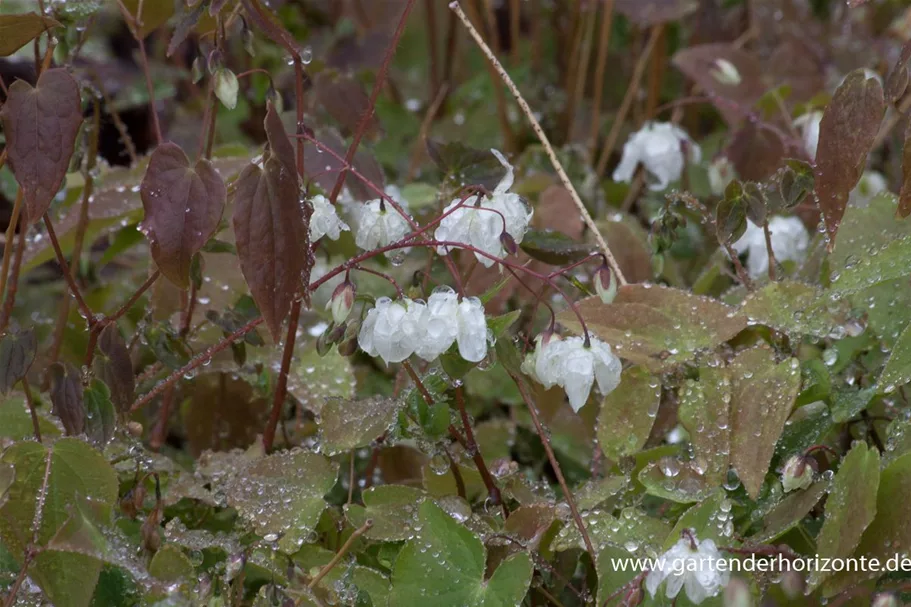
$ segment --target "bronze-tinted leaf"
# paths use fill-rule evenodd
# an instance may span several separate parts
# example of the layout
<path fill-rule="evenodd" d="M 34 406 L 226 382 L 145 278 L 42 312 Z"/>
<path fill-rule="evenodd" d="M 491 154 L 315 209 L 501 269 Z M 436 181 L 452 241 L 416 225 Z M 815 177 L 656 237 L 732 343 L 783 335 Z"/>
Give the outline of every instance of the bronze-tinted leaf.
<path fill-rule="evenodd" d="M 698 296 L 682 290 L 650 284 L 628 284 L 620 288 L 612 304 L 604 304 L 599 297 L 590 297 L 578 303 L 578 310 L 592 333 L 610 344 L 618 356 L 655 371 L 693 358 L 699 350 L 711 349 L 733 337 L 747 326 L 746 317 L 718 301 L 708 297 Z M 581 327 L 577 317 L 569 310 L 558 315 L 558 322 L 578 333 Z"/>
<path fill-rule="evenodd" d="M 32 329 L 18 333 L 9 333 L 0 340 L 0 394 L 7 396 L 15 384 L 25 376 L 35 359 L 37 347 L 36 338 Z"/>
<path fill-rule="evenodd" d="M 306 145 L 305 150 L 305 168 L 307 177 L 312 179 L 328 192 L 332 191 L 344 162 L 330 154 L 320 150 L 315 145 Z M 361 149 L 355 155 L 352 165 L 360 175 L 379 187 L 384 187 L 385 179 L 382 169 L 376 159 L 369 151 Z M 325 146 L 331 149 L 339 157 L 344 158 L 348 147 L 335 129 L 316 129 L 316 138 Z M 362 181 L 349 172 L 344 183 L 355 199 L 365 201 L 378 198 L 376 191 L 366 187 Z"/>
<path fill-rule="evenodd" d="M 263 6 L 259 0 L 241 0 L 245 13 L 253 24 L 270 38 L 274 42 L 290 52 L 299 52 L 300 46 L 291 34 L 281 24 L 271 12 L 269 8 Z"/>
<path fill-rule="evenodd" d="M 247 381 L 233 373 L 207 373 L 196 377 L 188 401 L 181 410 L 182 419 L 191 452 L 196 457 L 205 450 L 226 451 L 236 448 L 246 449 L 254 442 L 268 418 L 270 403 L 253 389 Z"/>
<path fill-rule="evenodd" d="M 897 209 L 897 215 L 902 218 L 906 218 L 911 212 L 911 129 L 907 129 L 905 137 L 902 160 L 902 181 Z"/>
<path fill-rule="evenodd" d="M 85 420 L 85 433 L 93 443 L 102 448 L 113 436 L 116 425 L 116 414 L 114 405 L 111 399 L 111 393 L 106 384 L 98 378 L 94 378 L 84 392 Z"/>
<path fill-rule="evenodd" d="M 761 182 L 771 175 L 781 166 L 785 153 L 784 145 L 776 132 L 766 128 L 762 128 L 751 121 L 746 121 L 742 127 L 735 132 L 726 150 L 726 155 L 735 166 L 738 175 L 745 180 Z"/>
<path fill-rule="evenodd" d="M 317 98 L 320 104 L 345 131 L 350 133 L 355 131 L 364 113 L 370 109 L 369 99 L 361 84 L 351 76 L 335 74 L 324 71 L 316 77 L 314 86 Z M 375 115 L 370 115 L 365 132 L 368 136 L 374 134 L 379 130 L 379 124 Z"/>
<path fill-rule="evenodd" d="M 785 426 L 801 384 L 800 366 L 797 359 L 788 359 L 776 365 L 772 351 L 764 347 L 755 347 L 739 353 L 729 366 L 732 389 L 730 419 L 731 433 L 730 459 L 749 495 L 754 499 L 758 496 L 770 464 L 776 444 Z"/>
<path fill-rule="evenodd" d="M 115 324 L 109 324 L 102 331 L 98 338 L 97 349 L 93 362 L 93 368 L 96 376 L 106 384 L 110 391 L 112 401 L 119 411 L 126 411 L 131 405 L 135 396 L 135 380 L 131 358 L 126 344 L 119 330 Z"/>
<path fill-rule="evenodd" d="M 658 378 L 639 367 L 631 367 L 623 371 L 620 385 L 604 398 L 597 419 L 596 432 L 598 444 L 605 456 L 613 460 L 637 453 L 645 444 L 653 425 L 661 396 L 661 386 Z"/>
<path fill-rule="evenodd" d="M 301 288 L 308 264 L 309 238 L 299 200 L 299 188 L 292 147 L 271 104 L 264 121 L 270 144 L 264 153 L 262 169 L 253 163 L 245 169 L 237 180 L 233 221 L 241 269 L 253 297 L 273 337 L 278 339 L 281 325 L 289 311 L 292 301 Z"/>
<path fill-rule="evenodd" d="M 33 13 L 0 15 L 0 56 L 9 56 L 48 29 L 61 26 L 59 22 L 49 17 L 39 15 L 33 12 Z"/>
<path fill-rule="evenodd" d="M 699 4 L 696 0 L 616 0 L 615 6 L 617 11 L 622 14 L 641 27 L 646 27 L 680 19 L 695 10 Z"/>
<path fill-rule="evenodd" d="M 178 49 L 187 38 L 190 33 L 196 26 L 206 8 L 207 3 L 202 1 L 197 3 L 195 7 L 185 7 L 175 28 L 167 48 L 167 56 L 171 57 Z"/>
<path fill-rule="evenodd" d="M 9 86 L 9 95 L 0 113 L 7 140 L 8 158 L 16 178 L 24 193 L 27 223 L 31 224 L 39 220 L 46 211 L 63 182 L 74 148 L 76 136 L 82 121 L 81 102 L 78 85 L 65 69 L 55 68 L 43 72 L 34 88 L 21 79 Z"/>
<path fill-rule="evenodd" d="M 79 435 L 85 430 L 85 409 L 83 397 L 83 390 L 80 373 L 74 366 L 68 363 L 64 365 L 60 363 L 56 363 L 48 369 L 51 381 L 50 396 L 53 407 L 53 414 L 60 418 L 67 435 Z"/>
<path fill-rule="evenodd" d="M 673 64 L 698 85 L 709 93 L 711 99 L 721 101 L 715 105 L 727 122 L 732 123 L 742 119 L 766 90 L 763 80 L 763 70 L 758 60 L 751 54 L 730 44 L 719 43 L 694 46 L 680 50 L 673 57 Z"/>
<path fill-rule="evenodd" d="M 181 288 L 188 288 L 192 256 L 197 253 L 214 233 L 223 214 L 227 194 L 224 182 L 217 171 L 208 160 L 201 159 L 192 168 L 186 155 L 178 145 L 169 142 L 161 145 L 154 151 L 140 189 L 144 210 L 143 230 L 150 242 L 153 259 L 164 276 Z"/>
<path fill-rule="evenodd" d="M 902 48 L 901 54 L 887 78 L 885 88 L 886 99 L 891 103 L 895 104 L 905 95 L 909 81 L 909 62 L 911 62 L 911 40 L 906 42 Z"/>
<path fill-rule="evenodd" d="M 865 167 L 866 159 L 878 132 L 885 109 L 882 86 L 876 79 L 868 78 L 862 70 L 856 70 L 849 75 L 837 90 L 825 110 L 820 126 L 819 140 L 816 158 L 816 188 L 829 239 L 829 250 L 834 246 L 834 239 L 845 210 L 849 194 L 859 180 Z"/>

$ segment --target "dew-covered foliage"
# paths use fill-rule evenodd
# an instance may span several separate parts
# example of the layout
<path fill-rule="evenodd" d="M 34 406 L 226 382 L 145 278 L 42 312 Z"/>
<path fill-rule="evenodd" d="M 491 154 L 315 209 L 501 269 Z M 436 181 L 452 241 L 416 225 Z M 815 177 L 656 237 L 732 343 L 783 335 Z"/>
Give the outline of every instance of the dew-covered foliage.
<path fill-rule="evenodd" d="M 895 605 L 911 602 L 911 131 L 911 7 L 894 0 L 7 0 L 0 4 L 0 607 L 254 606 L 477 607 Z"/>

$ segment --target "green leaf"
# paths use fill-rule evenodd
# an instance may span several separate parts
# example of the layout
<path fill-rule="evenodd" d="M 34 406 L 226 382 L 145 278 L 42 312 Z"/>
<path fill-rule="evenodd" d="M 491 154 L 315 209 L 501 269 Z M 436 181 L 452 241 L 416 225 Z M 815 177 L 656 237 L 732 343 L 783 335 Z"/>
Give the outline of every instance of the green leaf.
<path fill-rule="evenodd" d="M 832 275 L 832 289 L 843 294 L 855 293 L 877 284 L 898 278 L 907 277 L 911 263 L 911 235 L 892 241 L 878 248 L 870 247 L 867 252 L 852 264 L 842 271 L 835 271 Z"/>
<path fill-rule="evenodd" d="M 380 397 L 374 397 L 367 399 L 355 400 L 339 398 L 329 398 L 319 414 L 319 426 L 322 446 L 327 455 L 332 455 L 368 445 L 395 424 L 398 412 L 404 405 L 400 399 Z"/>
<path fill-rule="evenodd" d="M 111 400 L 111 394 L 106 384 L 95 377 L 84 392 L 84 404 L 86 413 L 85 432 L 92 442 L 102 448 L 113 436 L 116 425 L 116 414 L 114 406 Z"/>
<path fill-rule="evenodd" d="M 607 306 L 596 296 L 579 302 L 578 309 L 591 332 L 611 345 L 617 355 L 654 371 L 692 359 L 699 350 L 711 349 L 730 339 L 747 326 L 746 318 L 728 306 L 708 297 L 697 296 L 682 290 L 650 284 L 632 284 L 621 287 L 614 301 Z M 560 323 L 577 333 L 581 332 L 581 325 L 573 312 L 565 311 L 557 316 Z"/>
<path fill-rule="evenodd" d="M 500 564 L 489 579 L 485 581 L 486 552 L 482 542 L 472 531 L 458 523 L 437 505 L 429 500 L 420 505 L 418 518 L 421 529 L 415 538 L 407 542 L 401 551 L 393 569 L 392 590 L 389 599 L 389 605 L 412 605 L 431 604 L 438 607 L 460 607 L 466 605 L 477 607 L 502 607 L 520 604 L 527 593 L 533 569 L 530 557 L 524 552 L 515 553 Z"/>
<path fill-rule="evenodd" d="M 695 456 L 696 465 L 703 470 L 709 484 L 719 485 L 728 471 L 730 456 L 731 381 L 725 369 L 704 367 L 699 369 L 700 381 L 687 380 L 680 394 L 680 403 L 678 411 L 679 420 L 689 433 Z"/>
<path fill-rule="evenodd" d="M 339 354 L 336 347 L 321 357 L 312 343 L 298 350 L 296 360 L 293 364 L 288 379 L 288 392 L 293 396 L 306 408 L 315 414 L 319 414 L 327 400 L 333 397 L 348 399 L 354 398 L 355 381 L 354 373 L 349 359 Z"/>
<path fill-rule="evenodd" d="M 374 525 L 363 535 L 368 539 L 380 541 L 401 541 L 409 539 L 414 536 L 418 516 L 418 507 L 425 498 L 427 493 L 419 489 L 402 485 L 383 485 L 369 488 L 362 493 L 363 506 L 354 503 L 345 505 L 345 513 L 352 526 L 360 527 L 370 518 Z"/>
<path fill-rule="evenodd" d="M 16 443 L 4 452 L 0 462 L 15 466 L 15 480 L 9 490 L 6 503 L 0 509 L 0 537 L 13 556 L 20 560 L 31 540 L 31 530 L 46 471 L 50 465 L 45 499 L 38 535 L 38 546 L 45 546 L 70 518 L 72 509 L 85 500 L 91 500 L 102 516 L 109 517 L 118 495 L 118 482 L 114 471 L 100 453 L 83 441 L 73 438 L 62 438 L 49 448 L 35 442 Z M 89 604 L 102 565 L 100 561 L 87 555 L 49 550 L 39 554 L 30 566 L 29 575 L 53 604 L 63 607 L 81 607 Z"/>
<path fill-rule="evenodd" d="M 194 576 L 194 569 L 190 560 L 184 553 L 180 547 L 170 544 L 161 547 L 154 555 L 149 565 L 149 574 L 153 577 L 164 582 L 177 582 Z"/>
<path fill-rule="evenodd" d="M 649 516 L 637 508 L 624 508 L 616 518 L 605 509 L 598 509 L 586 513 L 584 520 L 590 538 L 595 546 L 602 545 L 607 543 L 627 548 L 638 556 L 645 556 L 649 551 L 658 549 L 662 540 L 670 531 L 670 526 L 663 520 Z M 553 550 L 560 551 L 575 549 L 585 550 L 585 544 L 575 524 L 569 523 L 559 532 L 552 545 Z"/>
<path fill-rule="evenodd" d="M 731 540 L 728 523 L 733 521 L 733 515 L 731 511 L 731 501 L 727 499 L 724 491 L 718 489 L 700 503 L 693 506 L 680 517 L 674 527 L 665 538 L 663 547 L 666 551 L 681 538 L 682 530 L 691 529 L 700 540 L 711 539 L 720 544 L 730 544 Z"/>
<path fill-rule="evenodd" d="M 59 22 L 51 18 L 33 12 L 29 13 L 0 15 L 0 57 L 9 56 L 47 30 L 62 26 Z"/>
<path fill-rule="evenodd" d="M 871 558 L 878 558 L 882 564 L 898 553 L 904 552 L 905 548 L 911 544 L 911 519 L 908 515 L 908 497 L 911 493 L 911 453 L 907 453 L 892 462 L 882 470 L 875 502 L 875 516 L 866 529 L 854 554 Z M 830 594 L 879 574 L 870 570 L 833 577 L 825 585 L 826 593 Z M 859 479 L 854 479 L 861 484 L 867 484 Z"/>
<path fill-rule="evenodd" d="M 622 372 L 621 381 L 618 387 L 604 398 L 597 419 L 596 434 L 598 443 L 605 456 L 614 460 L 636 453 L 644 446 L 656 417 L 661 395 L 661 385 L 659 379 L 640 367 L 630 367 Z"/>
<path fill-rule="evenodd" d="M 820 288 L 791 281 L 784 280 L 770 283 L 761 289 L 750 293 L 745 300 L 741 310 L 751 323 L 761 324 L 794 336 L 809 335 L 822 338 L 833 334 L 845 324 L 846 316 L 850 309 L 848 302 L 840 298 L 833 299 Z"/>
<path fill-rule="evenodd" d="M 491 191 L 505 175 L 505 169 L 499 162 L 496 157 L 487 150 L 480 150 L 469 147 L 457 141 L 444 143 L 428 138 L 426 144 L 428 155 L 441 171 L 446 178 L 450 178 L 460 184 L 482 185 Z"/>
<path fill-rule="evenodd" d="M 865 443 L 856 443 L 843 460 L 833 482 L 832 489 L 826 502 L 825 521 L 817 539 L 817 553 L 822 558 L 841 558 L 850 556 L 858 545 L 865 530 L 875 517 L 877 505 L 877 492 L 880 480 L 880 458 L 878 450 L 869 448 Z M 826 577 L 828 572 L 812 572 L 807 579 L 811 587 L 816 587 Z"/>
<path fill-rule="evenodd" d="M 287 553 L 294 553 L 314 529 L 326 505 L 323 497 L 335 484 L 339 467 L 322 455 L 301 450 L 294 450 L 275 454 L 257 460 L 237 473 L 229 482 L 226 489 L 229 504 L 254 525 L 257 533 L 264 537 L 275 536 L 280 537 L 278 548 Z"/>
<path fill-rule="evenodd" d="M 806 489 L 789 493 L 762 518 L 762 529 L 750 537 L 751 541 L 762 544 L 774 540 L 789 530 L 797 526 L 800 522 L 820 500 L 828 488 L 828 482 L 818 482 Z"/>
<path fill-rule="evenodd" d="M 772 351 L 764 347 L 755 347 L 738 354 L 728 367 L 733 386 L 731 406 L 731 464 L 735 468 L 749 495 L 756 500 L 770 464 L 774 449 L 792 409 L 801 381 L 800 368 L 797 359 L 788 359 L 776 365 Z"/>
<path fill-rule="evenodd" d="M 538 230 L 530 229 L 524 236 L 520 246 L 525 253 L 534 259 L 552 265 L 566 265 L 581 260 L 596 250 L 595 246 L 584 243 L 580 243 L 560 232 L 549 230 Z"/>
<path fill-rule="evenodd" d="M 877 381 L 877 390 L 882 393 L 890 393 L 899 387 L 911 381 L 911 324 L 909 324 L 898 338 L 887 361 L 882 373 Z"/>
<path fill-rule="evenodd" d="M 24 397 L 15 393 L 9 398 L 0 403 L 0 438 L 10 439 L 16 441 L 34 438 L 33 426 L 29 410 Z M 60 430 L 51 422 L 39 414 L 39 428 L 43 438 L 56 436 L 60 436 Z"/>
<path fill-rule="evenodd" d="M 511 326 L 517 321 L 521 314 L 521 310 L 517 309 L 492 318 L 488 320 L 488 328 L 495 338 L 502 337 Z"/>
<path fill-rule="evenodd" d="M 876 393 L 876 389 L 872 387 L 860 389 L 856 389 L 851 387 L 847 387 L 836 391 L 832 400 L 831 412 L 833 421 L 837 423 L 845 422 L 855 417 L 867 408 Z"/>

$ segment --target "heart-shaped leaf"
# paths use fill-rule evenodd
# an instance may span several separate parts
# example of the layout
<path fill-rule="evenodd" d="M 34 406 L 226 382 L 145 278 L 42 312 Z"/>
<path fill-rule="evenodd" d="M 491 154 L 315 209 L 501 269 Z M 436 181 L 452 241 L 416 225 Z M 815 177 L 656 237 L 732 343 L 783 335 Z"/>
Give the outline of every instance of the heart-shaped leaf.
<path fill-rule="evenodd" d="M 821 122 L 816 160 L 816 188 L 826 227 L 830 239 L 829 248 L 834 247 L 834 239 L 844 214 L 849 194 L 861 177 L 867 156 L 878 132 L 885 109 L 882 86 L 876 79 L 868 78 L 862 70 L 856 70 L 850 74 L 836 91 L 825 111 Z"/>
<path fill-rule="evenodd" d="M 94 374 L 105 383 L 110 391 L 111 400 L 120 412 L 128 410 L 134 400 L 135 392 L 135 380 L 132 363 L 127 345 L 115 324 L 109 324 L 102 331 L 98 338 L 97 349 L 93 363 Z"/>
<path fill-rule="evenodd" d="M 76 136 L 82 121 L 81 100 L 77 83 L 64 68 L 54 68 L 43 72 L 34 88 L 22 80 L 15 81 L 9 88 L 9 95 L 0 113 L 7 141 L 8 158 L 14 174 L 23 192 L 26 205 L 26 221 L 30 226 L 43 216 L 63 182 L 74 148 Z"/>
<path fill-rule="evenodd" d="M 29 330 L 19 333 L 9 333 L 0 340 L 0 394 L 6 396 L 17 382 L 25 376 L 35 359 L 37 348 L 37 342 L 33 331 Z"/>
<path fill-rule="evenodd" d="M 253 297 L 273 337 L 278 338 L 281 326 L 290 309 L 292 301 L 299 291 L 312 263 L 309 253 L 308 229 L 301 209 L 299 188 L 293 149 L 274 108 L 270 103 L 264 123 L 269 143 L 264 153 L 262 168 L 253 163 L 243 171 L 237 180 L 233 221 L 241 269 Z"/>
<path fill-rule="evenodd" d="M 7 57 L 47 30 L 62 25 L 57 21 L 47 16 L 41 16 L 36 13 L 0 15 L 0 56 Z"/>
<path fill-rule="evenodd" d="M 53 412 L 62 422 L 67 435 L 79 435 L 85 430 L 85 420 L 86 414 L 83 397 L 83 390 L 80 373 L 72 364 L 55 363 L 49 370 L 51 385 L 50 395 L 53 407 Z"/>
<path fill-rule="evenodd" d="M 189 286 L 191 260 L 215 232 L 224 210 L 227 194 L 224 182 L 217 171 L 208 160 L 201 159 L 192 168 L 187 156 L 177 144 L 168 142 L 159 146 L 153 153 L 140 189 L 145 215 L 142 228 L 150 242 L 153 259 L 164 276 L 182 289 Z"/>

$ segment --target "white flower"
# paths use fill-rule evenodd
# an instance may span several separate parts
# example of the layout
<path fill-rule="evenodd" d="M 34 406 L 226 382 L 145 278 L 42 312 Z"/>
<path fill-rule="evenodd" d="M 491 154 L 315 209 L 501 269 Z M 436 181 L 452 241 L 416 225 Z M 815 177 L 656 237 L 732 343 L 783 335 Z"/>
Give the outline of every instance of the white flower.
<path fill-rule="evenodd" d="M 708 169 L 708 175 L 711 191 L 714 195 L 719 196 L 723 194 L 726 188 L 734 179 L 736 175 L 735 168 L 729 159 L 725 156 L 720 156 L 713 160 Z"/>
<path fill-rule="evenodd" d="M 425 305 L 406 298 L 395 302 L 385 297 L 377 299 L 375 307 L 368 312 L 359 332 L 358 341 L 361 348 L 371 356 L 380 356 L 387 364 L 403 361 L 413 354 L 421 332 L 421 319 Z"/>
<path fill-rule="evenodd" d="M 592 385 L 596 379 L 602 395 L 607 395 L 619 385 L 622 366 L 620 360 L 613 354 L 609 345 L 593 337 L 590 338 L 590 346 L 586 347 L 583 337 L 571 337 L 564 339 L 552 338 L 547 342 L 539 336 L 537 349 L 523 363 L 523 371 L 534 377 L 547 389 L 557 385 L 564 389 L 575 412 L 581 409 L 588 399 Z"/>
<path fill-rule="evenodd" d="M 494 257 L 503 258 L 506 254 L 500 238 L 504 231 L 518 244 L 524 237 L 533 213 L 526 205 L 519 195 L 508 191 L 512 186 L 514 179 L 513 167 L 509 164 L 500 152 L 492 149 L 491 151 L 507 171 L 489 198 L 478 201 L 468 201 L 460 206 L 460 199 L 453 200 L 444 211 L 445 216 L 437 227 L 434 236 L 437 241 L 462 242 Z M 475 255 L 481 264 L 489 268 L 494 264 L 495 260 L 476 252 Z M 448 254 L 449 246 L 442 246 L 437 248 L 440 255 Z"/>
<path fill-rule="evenodd" d="M 432 361 L 445 352 L 457 341 L 461 358 L 471 362 L 480 362 L 487 354 L 488 335 L 487 324 L 483 306 L 478 298 L 466 298 L 460 302 L 456 293 L 447 287 L 435 291 L 428 299 L 420 320 L 420 338 L 414 352 L 420 357 L 428 361 Z"/>
<path fill-rule="evenodd" d="M 864 208 L 881 192 L 887 190 L 888 185 L 884 176 L 880 173 L 876 171 L 865 171 L 858 183 L 849 195 L 849 204 L 855 207 Z"/>
<path fill-rule="evenodd" d="M 457 340 L 459 352 L 462 358 L 470 362 L 479 362 L 487 355 L 488 331 L 483 305 L 479 299 L 474 297 L 464 299 L 459 303 L 457 319 L 458 323 L 458 329 Z"/>
<path fill-rule="evenodd" d="M 639 131 L 633 134 L 624 146 L 622 157 L 612 176 L 614 181 L 631 182 L 637 167 L 641 163 L 656 180 L 649 188 L 655 191 L 666 189 L 670 183 L 680 179 L 685 165 L 684 144 L 689 154 L 689 161 L 693 163 L 701 161 L 701 148 L 693 142 L 685 131 L 672 123 L 649 122 Z"/>
<path fill-rule="evenodd" d="M 331 240 L 337 240 L 341 232 L 349 230 L 349 226 L 338 217 L 335 206 L 331 204 L 323 195 L 316 195 L 309 200 L 313 208 L 313 212 L 310 220 L 309 233 L 310 241 L 314 242 L 327 235 Z"/>
<path fill-rule="evenodd" d="M 449 349 L 456 339 L 458 334 L 458 324 L 457 315 L 459 306 L 457 294 L 450 289 L 440 289 L 432 293 L 428 299 L 420 320 L 421 328 L 421 338 L 415 349 L 416 355 L 428 361 L 432 361 Z"/>
<path fill-rule="evenodd" d="M 698 604 L 710 597 L 715 596 L 726 586 L 730 578 L 729 569 L 725 567 L 718 568 L 718 562 L 724 558 L 712 539 L 700 541 L 693 536 L 681 539 L 658 560 L 656 568 L 647 574 L 645 585 L 651 595 L 655 596 L 659 585 L 666 581 L 665 593 L 667 598 L 674 599 L 683 587 L 690 602 Z"/>
<path fill-rule="evenodd" d="M 800 262 L 804 260 L 809 243 L 809 235 L 801 220 L 795 217 L 775 216 L 769 222 L 772 248 L 777 262 L 791 261 Z M 768 272 L 769 262 L 764 233 L 761 227 L 748 220 L 746 230 L 739 240 L 733 243 L 734 250 L 739 254 L 747 253 L 747 271 L 751 277 L 758 278 Z"/>
<path fill-rule="evenodd" d="M 820 128 L 823 112 L 818 110 L 803 114 L 794 120 L 793 124 L 801 134 L 804 146 L 809 156 L 811 161 L 815 161 L 818 144 Z"/>
<path fill-rule="evenodd" d="M 386 297 L 378 299 L 374 308 L 369 311 L 362 325 L 358 338 L 360 347 L 370 356 L 379 356 L 389 363 L 400 362 L 408 358 L 413 353 L 428 361 L 432 361 L 448 350 L 454 343 L 458 343 L 459 354 L 467 361 L 478 362 L 487 355 L 488 331 L 483 306 L 478 298 L 467 298 L 460 301 L 457 294 L 449 288 L 435 290 L 426 303 L 406 299 L 394 302 Z"/>
<path fill-rule="evenodd" d="M 386 246 L 402 239 L 412 230 L 408 221 L 395 208 L 378 198 L 367 202 L 362 205 L 355 207 L 355 242 L 358 247 L 367 251 Z M 398 251 L 390 251 L 386 254 L 392 257 Z M 393 192 L 393 186 L 387 187 L 387 193 Z M 399 202 L 396 196 L 389 196 Z M 394 191 L 397 196 L 397 187 Z"/>

